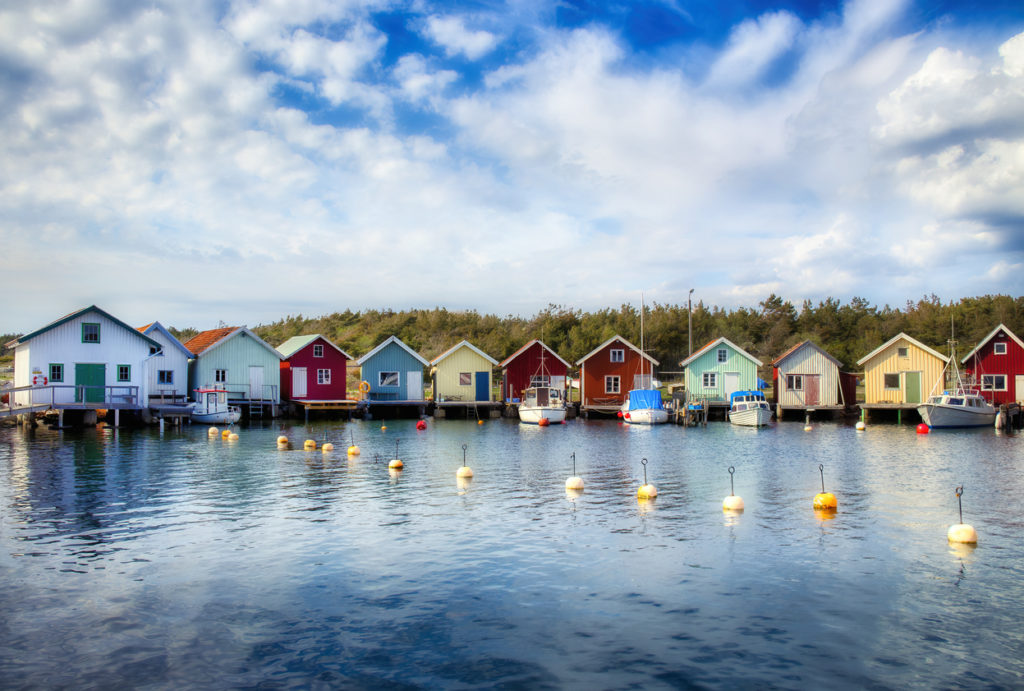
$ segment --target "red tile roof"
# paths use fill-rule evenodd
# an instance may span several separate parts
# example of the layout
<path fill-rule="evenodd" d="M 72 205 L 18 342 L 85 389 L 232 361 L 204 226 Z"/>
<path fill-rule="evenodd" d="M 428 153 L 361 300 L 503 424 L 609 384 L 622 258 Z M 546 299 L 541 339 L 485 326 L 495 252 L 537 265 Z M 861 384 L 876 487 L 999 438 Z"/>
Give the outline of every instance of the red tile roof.
<path fill-rule="evenodd" d="M 148 329 L 156 322 L 152 322 L 148 324 L 137 328 L 139 332 L 145 333 L 147 329 Z"/>
<path fill-rule="evenodd" d="M 183 344 L 186 348 L 194 354 L 198 355 L 236 330 L 240 327 L 227 327 L 203 331 Z"/>

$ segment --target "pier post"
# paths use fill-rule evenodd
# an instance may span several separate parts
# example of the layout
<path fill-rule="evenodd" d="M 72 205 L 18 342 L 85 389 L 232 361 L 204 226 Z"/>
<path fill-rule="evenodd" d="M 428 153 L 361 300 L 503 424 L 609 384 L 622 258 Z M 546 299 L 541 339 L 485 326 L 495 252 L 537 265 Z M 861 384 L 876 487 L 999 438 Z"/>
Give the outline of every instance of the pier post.
<path fill-rule="evenodd" d="M 119 427 L 119 414 L 120 410 L 115 408 L 114 413 L 114 426 L 115 428 Z"/>
<path fill-rule="evenodd" d="M 902 409 L 897 409 L 897 424 L 900 425 L 902 424 Z"/>

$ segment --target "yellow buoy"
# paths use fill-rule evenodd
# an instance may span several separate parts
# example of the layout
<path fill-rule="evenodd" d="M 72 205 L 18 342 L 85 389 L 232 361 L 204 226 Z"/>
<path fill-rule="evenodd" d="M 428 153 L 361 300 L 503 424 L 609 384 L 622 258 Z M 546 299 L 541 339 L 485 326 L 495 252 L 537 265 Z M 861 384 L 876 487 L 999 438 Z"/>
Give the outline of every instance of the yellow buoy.
<path fill-rule="evenodd" d="M 645 499 L 655 498 L 657 495 L 657 490 L 655 486 L 647 482 L 646 467 L 648 461 L 644 457 L 641 461 L 644 471 L 644 484 L 638 489 L 637 494 L 638 498 Z"/>
<path fill-rule="evenodd" d="M 392 459 L 389 463 L 389 469 L 400 470 L 404 468 L 404 462 L 398 459 Z"/>
<path fill-rule="evenodd" d="M 386 425 L 382 425 L 380 429 L 383 432 L 387 430 L 387 426 Z"/>
<path fill-rule="evenodd" d="M 813 430 L 811 429 L 813 429 L 811 425 L 805 425 L 803 429 L 803 431 L 808 432 Z"/>
<path fill-rule="evenodd" d="M 218 428 L 214 427 L 210 427 L 208 431 L 208 435 L 210 436 L 214 436 L 218 434 L 219 434 L 219 432 Z"/>
<path fill-rule="evenodd" d="M 473 473 L 472 469 L 465 465 L 458 468 L 457 473 L 457 477 L 462 478 L 469 478 L 473 477 Z"/>
<path fill-rule="evenodd" d="M 861 432 L 866 430 L 866 426 L 865 422 L 862 420 L 856 423 L 855 427 L 856 431 Z"/>
<path fill-rule="evenodd" d="M 355 445 L 351 445 L 347 450 L 347 454 L 351 456 L 358 456 L 361 452 L 359 447 Z"/>
<path fill-rule="evenodd" d="M 240 438 L 238 434 L 233 432 L 229 434 L 228 439 L 230 441 L 236 441 Z"/>
<path fill-rule="evenodd" d="M 837 500 L 834 494 L 830 492 L 823 492 L 815 495 L 813 502 L 813 508 L 816 510 L 835 511 L 837 508 Z"/>
<path fill-rule="evenodd" d="M 331 452 L 334 450 L 334 446 L 331 442 L 327 442 L 323 444 L 321 448 L 323 452 L 328 453 L 326 452 Z"/>
<path fill-rule="evenodd" d="M 477 423 L 479 425 L 483 425 L 484 423 L 482 419 L 480 420 L 478 420 Z"/>
<path fill-rule="evenodd" d="M 226 429 L 221 432 L 221 435 L 222 439 L 226 439 L 230 436 L 231 432 L 230 430 Z"/>
<path fill-rule="evenodd" d="M 584 482 L 582 478 L 577 476 L 568 477 L 565 483 L 565 487 L 567 490 L 580 491 L 584 490 Z"/>
<path fill-rule="evenodd" d="M 317 446 L 315 440 L 307 439 L 304 443 L 304 450 L 315 450 Z"/>
<path fill-rule="evenodd" d="M 289 443 L 288 437 L 284 435 L 279 435 L 276 440 L 278 445 L 284 445 Z"/>

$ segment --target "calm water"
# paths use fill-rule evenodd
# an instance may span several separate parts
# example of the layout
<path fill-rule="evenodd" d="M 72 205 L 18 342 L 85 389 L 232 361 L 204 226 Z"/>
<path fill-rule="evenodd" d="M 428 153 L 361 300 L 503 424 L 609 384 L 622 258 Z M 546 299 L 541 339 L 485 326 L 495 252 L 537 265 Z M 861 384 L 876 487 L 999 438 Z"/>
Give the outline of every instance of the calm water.
<path fill-rule="evenodd" d="M 845 425 L 821 424 L 805 434 L 802 421 L 754 431 L 716 422 L 703 429 L 622 427 L 614 422 L 574 422 L 547 430 L 498 420 L 484 424 L 442 420 L 420 433 L 407 421 L 334 423 L 242 429 L 238 443 L 208 439 L 204 425 L 180 432 L 0 430 L 0 685 L 7 687 L 112 687 L 583 688 L 801 688 L 824 683 L 834 688 L 1020 688 L 1024 681 L 1024 439 L 987 430 L 916 435 L 912 427 L 875 425 L 862 435 Z M 978 548 L 950 548 L 944 534 L 958 516 L 953 488 L 963 482 L 965 519 L 981 534 Z M 274 440 L 283 430 L 296 442 L 328 435 L 342 452 L 277 451 Z M 832 520 L 816 516 L 810 502 L 820 487 L 818 463 L 841 508 Z M 719 506 L 729 491 L 729 464 L 748 510 L 737 518 L 724 516 Z M 587 491 L 571 500 L 563 489 L 574 451 Z M 642 456 L 660 497 L 641 505 L 634 495 L 643 478 Z M 455 481 L 464 443 L 475 478 L 463 489 Z M 386 468 L 398 437 L 406 470 L 393 477 Z M 353 462 L 344 457 L 351 433 L 364 452 Z"/>

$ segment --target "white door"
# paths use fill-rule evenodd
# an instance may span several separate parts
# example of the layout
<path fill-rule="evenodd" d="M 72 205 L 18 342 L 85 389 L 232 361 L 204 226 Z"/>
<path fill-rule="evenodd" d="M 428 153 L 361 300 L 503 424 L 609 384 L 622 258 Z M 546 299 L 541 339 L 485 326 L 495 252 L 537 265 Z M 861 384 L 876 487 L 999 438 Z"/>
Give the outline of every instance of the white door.
<path fill-rule="evenodd" d="M 739 380 L 740 376 L 739 373 L 731 372 L 723 373 L 724 389 L 725 398 L 728 400 L 731 393 L 739 390 Z"/>
<path fill-rule="evenodd" d="M 407 400 L 422 400 L 423 396 L 423 390 L 422 371 L 409 371 L 407 374 Z"/>
<path fill-rule="evenodd" d="M 249 366 L 249 399 L 259 399 L 263 398 L 263 366 Z"/>
<path fill-rule="evenodd" d="M 1018 402 L 1024 400 L 1024 375 L 1016 375 L 1015 380 L 1015 396 L 1014 400 Z"/>
<path fill-rule="evenodd" d="M 304 398 L 307 394 L 307 368 L 303 367 L 294 367 L 292 370 L 292 398 Z"/>

